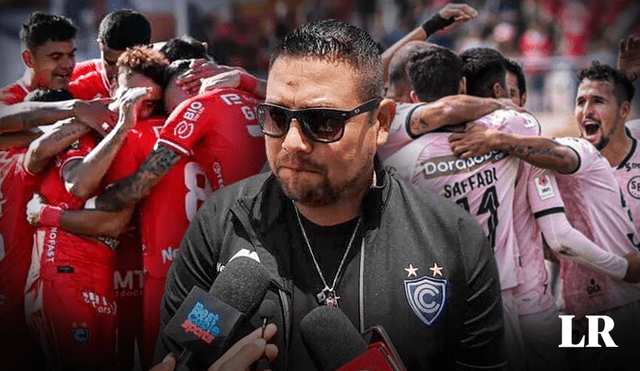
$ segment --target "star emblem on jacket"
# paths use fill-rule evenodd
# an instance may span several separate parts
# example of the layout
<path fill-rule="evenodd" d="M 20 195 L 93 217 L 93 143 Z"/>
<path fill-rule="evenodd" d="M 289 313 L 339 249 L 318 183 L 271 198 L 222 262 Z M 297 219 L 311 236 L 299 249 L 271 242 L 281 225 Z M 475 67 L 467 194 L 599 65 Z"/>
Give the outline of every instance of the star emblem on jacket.
<path fill-rule="evenodd" d="M 443 267 L 440 267 L 436 264 L 438 263 L 434 263 L 433 267 L 429 268 L 432 272 L 433 277 L 437 277 L 438 276 L 442 277 L 443 275 L 442 273 Z"/>
<path fill-rule="evenodd" d="M 406 271 L 407 271 L 408 276 L 407 277 L 409 278 L 413 276 L 413 277 L 417 277 L 417 272 L 419 268 L 415 267 L 414 268 L 412 264 L 409 264 L 409 267 L 404 269 Z"/>

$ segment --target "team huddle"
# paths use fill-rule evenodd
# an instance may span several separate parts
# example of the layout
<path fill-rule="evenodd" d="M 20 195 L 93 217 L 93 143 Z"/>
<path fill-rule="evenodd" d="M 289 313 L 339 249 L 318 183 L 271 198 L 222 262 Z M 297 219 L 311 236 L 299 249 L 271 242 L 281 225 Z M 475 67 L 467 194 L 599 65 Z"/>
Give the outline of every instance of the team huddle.
<path fill-rule="evenodd" d="M 75 64 L 76 26 L 65 17 L 34 12 L 20 29 L 26 75 L 0 92 L 0 353 L 9 369 L 132 369 L 137 357 L 145 371 L 164 358 L 168 348 L 162 346 L 163 317 L 176 297 L 184 262 L 216 266 L 188 240 L 203 225 L 198 211 L 212 193 L 260 173 L 277 172 L 268 157 L 270 139 L 287 137 L 295 121 L 306 139 L 327 145 L 343 140 L 345 122 L 362 113 L 374 112 L 387 98 L 395 102 L 387 134 L 375 149 L 376 162 L 387 175 L 432 192 L 470 213 L 482 229 L 488 241 L 477 242 L 495 257 L 500 294 L 485 310 L 475 306 L 468 327 L 478 326 L 477 353 L 486 357 L 475 366 L 497 370 L 598 369 L 602 365 L 627 365 L 639 360 L 632 348 L 640 341 L 640 123 L 627 122 L 635 90 L 630 80 L 640 72 L 640 41 L 635 36 L 621 42 L 617 68 L 595 62 L 578 74 L 575 114 L 582 138 L 544 138 L 534 115 L 526 110 L 526 84 L 521 66 L 490 47 L 471 48 L 461 53 L 426 42 L 427 37 L 440 29 L 472 20 L 478 14 L 471 6 L 451 4 L 381 54 L 385 72 L 385 98 L 381 91 L 351 111 L 315 108 L 292 110 L 270 100 L 275 86 L 284 91 L 290 86 L 277 79 L 267 83 L 238 68 L 218 65 L 206 54 L 205 45 L 187 36 L 151 46 L 151 27 L 147 19 L 135 10 L 112 11 L 100 23 L 97 41 L 102 58 Z M 611 332 L 619 347 L 595 352 L 568 351 L 560 347 L 560 313 L 576 316 L 573 327 L 582 336 L 587 330 L 586 315 L 607 314 L 619 325 Z M 311 243 L 323 230 L 300 214 L 294 202 L 317 204 L 322 201 L 292 197 L 296 219 L 316 268 L 327 287 L 304 228 L 316 228 Z M 360 218 L 342 226 L 350 240 L 325 304 L 339 305 L 334 289 L 355 237 L 360 238 Z M 563 308 L 557 308 L 545 259 L 560 264 Z M 269 75 L 274 67 L 298 59 L 296 52 L 287 49 L 272 58 Z M 434 317 L 420 319 L 429 328 L 438 321 L 451 321 L 450 312 L 440 312 Z M 420 364 L 414 351 L 399 350 L 407 365 Z M 169 273 L 182 248 L 190 248 L 181 266 Z M 453 312 L 472 300 L 453 299 L 445 310 Z M 234 210 L 215 219 L 233 220 L 240 213 Z M 437 264 L 432 267 L 433 277 L 443 276 Z M 477 289 L 478 296 L 488 295 L 489 286 Z M 296 359 L 283 365 L 307 367 Z M 410 279 L 419 269 L 406 268 Z M 300 350 L 291 342 L 291 356 Z M 196 281 L 207 282 L 211 277 L 197 277 Z M 451 292 L 464 295 L 454 284 Z M 376 188 L 376 169 L 371 188 Z"/>

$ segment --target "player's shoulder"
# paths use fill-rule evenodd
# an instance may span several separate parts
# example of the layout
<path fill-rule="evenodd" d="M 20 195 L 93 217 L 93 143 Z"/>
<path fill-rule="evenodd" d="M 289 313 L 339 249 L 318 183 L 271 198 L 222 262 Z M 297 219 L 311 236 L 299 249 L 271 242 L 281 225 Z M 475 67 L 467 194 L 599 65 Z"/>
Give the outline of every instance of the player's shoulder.
<path fill-rule="evenodd" d="M 0 88 L 0 104 L 5 105 L 10 105 L 22 102 L 26 96 L 27 92 L 20 84 L 20 82 L 15 82 Z"/>
<path fill-rule="evenodd" d="M 505 132 L 528 136 L 536 136 L 540 134 L 540 125 L 537 119 L 532 115 L 525 112 L 521 112 L 511 109 L 500 109 L 492 112 L 475 121 L 478 123 L 489 128 L 499 130 Z"/>
<path fill-rule="evenodd" d="M 625 124 L 626 128 L 632 137 L 636 139 L 636 140 L 640 139 L 640 119 L 634 119 L 636 120 L 631 120 L 629 121 Z"/>

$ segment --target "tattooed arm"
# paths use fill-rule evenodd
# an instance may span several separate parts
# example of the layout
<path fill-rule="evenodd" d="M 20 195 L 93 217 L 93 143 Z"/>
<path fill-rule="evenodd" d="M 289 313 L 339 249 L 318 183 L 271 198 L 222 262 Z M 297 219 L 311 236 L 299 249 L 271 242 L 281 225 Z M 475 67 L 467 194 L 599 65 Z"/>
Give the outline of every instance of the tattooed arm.
<path fill-rule="evenodd" d="M 50 159 L 67 148 L 82 135 L 89 132 L 91 129 L 83 124 L 72 118 L 57 122 L 51 130 L 51 131 L 35 140 L 30 145 L 25 158 L 25 165 L 28 171 L 34 174 L 43 171 Z"/>
<path fill-rule="evenodd" d="M 8 106 L 0 106 L 0 133 L 15 132 L 24 131 L 38 126 L 51 124 L 71 117 L 75 117 L 95 129 L 104 134 L 108 128 L 112 126 L 117 114 L 108 109 L 108 105 L 112 100 L 108 98 L 106 99 L 98 99 L 90 101 L 76 100 L 72 100 L 57 102 L 23 102 Z M 109 127 L 103 127 L 103 123 L 107 123 Z"/>
<path fill-rule="evenodd" d="M 483 98 L 466 95 L 455 95 L 445 97 L 433 102 L 424 105 L 416 109 L 411 116 L 410 129 L 412 136 L 416 137 L 444 126 L 460 124 L 477 119 L 498 109 L 509 108 L 507 104 L 502 101 L 491 98 Z"/>
<path fill-rule="evenodd" d="M 503 133 L 499 131 L 486 128 L 476 124 L 469 124 L 465 133 L 454 133 L 448 138 L 454 155 L 464 159 L 483 155 L 493 150 L 499 150 L 519 158 L 537 167 L 556 171 L 566 174 L 575 172 L 580 164 L 580 159 L 574 150 L 551 139 L 542 137 L 534 137 Z"/>
<path fill-rule="evenodd" d="M 136 173 L 130 177 L 113 185 L 103 194 L 96 199 L 96 208 L 105 211 L 113 211 L 120 210 L 129 205 L 133 205 L 149 194 L 150 191 L 161 178 L 165 174 L 171 170 L 174 165 L 178 162 L 182 155 L 162 145 L 156 145 L 156 147 L 148 156 Z"/>
<path fill-rule="evenodd" d="M 128 90 L 119 100 L 120 112 L 119 119 L 113 130 L 85 157 L 80 161 L 68 164 L 63 170 L 63 174 L 67 191 L 79 199 L 85 199 L 97 188 L 125 139 L 128 131 L 134 124 L 136 120 L 136 107 L 138 102 L 149 93 L 150 89 L 146 88 L 134 88 Z"/>

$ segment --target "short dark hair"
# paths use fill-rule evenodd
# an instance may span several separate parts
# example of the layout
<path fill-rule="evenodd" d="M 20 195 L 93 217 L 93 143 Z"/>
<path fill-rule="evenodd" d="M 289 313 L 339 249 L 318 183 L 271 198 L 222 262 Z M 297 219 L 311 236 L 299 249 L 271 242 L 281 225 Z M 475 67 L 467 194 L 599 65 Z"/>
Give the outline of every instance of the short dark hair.
<path fill-rule="evenodd" d="M 165 89 L 169 84 L 174 77 L 178 76 L 187 71 L 190 67 L 190 60 L 176 60 L 171 63 L 164 71 L 163 80 L 163 84 L 160 85 Z"/>
<path fill-rule="evenodd" d="M 140 73 L 151 79 L 160 86 L 164 86 L 164 71 L 167 66 L 169 66 L 169 62 L 164 55 L 148 46 L 139 46 L 127 50 L 119 57 L 117 62 L 118 70 L 122 67 L 127 68 L 133 72 Z"/>
<path fill-rule="evenodd" d="M 358 94 L 363 101 L 370 98 L 381 96 L 384 88 L 384 70 L 378 46 L 368 33 L 358 27 L 336 20 L 329 20 L 316 21 L 300 26 L 284 37 L 276 47 L 271 56 L 269 70 L 277 59 L 285 57 L 309 57 L 325 61 L 346 62 L 355 69 L 359 89 Z"/>
<path fill-rule="evenodd" d="M 25 96 L 24 101 L 35 102 L 54 102 L 70 100 L 74 99 L 73 95 L 65 89 L 35 89 Z"/>
<path fill-rule="evenodd" d="M 407 69 L 409 61 L 411 58 L 414 52 L 427 49 L 431 45 L 423 41 L 410 41 L 395 52 L 389 63 L 388 72 L 388 82 L 389 88 L 401 85 L 409 85 L 411 84 Z M 406 87 L 410 89 L 410 86 Z"/>
<path fill-rule="evenodd" d="M 478 47 L 465 50 L 460 56 L 463 62 L 463 73 L 466 78 L 467 90 L 467 94 L 475 96 L 486 97 L 493 97 L 493 86 L 497 83 L 506 90 L 506 71 L 503 55 L 495 49 L 484 47 Z"/>
<path fill-rule="evenodd" d="M 47 14 L 38 11 L 30 14 L 26 22 L 22 24 L 20 31 L 20 38 L 23 48 L 31 50 L 46 43 L 48 41 L 67 41 L 75 39 L 78 29 L 71 20 L 63 16 Z"/>
<path fill-rule="evenodd" d="M 434 45 L 425 50 L 420 50 L 413 53 L 409 61 L 407 66 L 412 85 L 420 101 L 425 102 L 431 102 L 446 96 L 458 94 L 460 81 L 464 75 L 462 71 L 463 65 L 461 58 L 454 52 L 447 48 Z"/>
<path fill-rule="evenodd" d="M 520 93 L 520 99 L 526 92 L 526 81 L 523 69 L 521 65 L 516 61 L 512 59 L 505 57 L 504 60 L 504 64 L 507 71 L 516 75 L 518 88 Z"/>
<path fill-rule="evenodd" d="M 98 39 L 105 47 L 115 50 L 123 50 L 140 45 L 146 45 L 150 44 L 151 34 L 151 26 L 147 18 L 139 12 L 126 9 L 112 12 L 106 15 L 102 20 L 99 26 L 98 35 Z"/>
<path fill-rule="evenodd" d="M 632 100 L 635 93 L 635 89 L 633 85 L 623 73 L 606 64 L 602 64 L 597 61 L 592 61 L 592 64 L 588 67 L 580 71 L 577 76 L 580 84 L 585 78 L 594 81 L 609 81 L 613 83 L 615 96 L 619 103 Z"/>
<path fill-rule="evenodd" d="M 202 59 L 213 60 L 213 58 L 207 54 L 206 45 L 202 42 L 188 35 L 185 35 L 179 38 L 174 38 L 165 43 L 160 50 L 171 62 L 182 59 Z"/>

